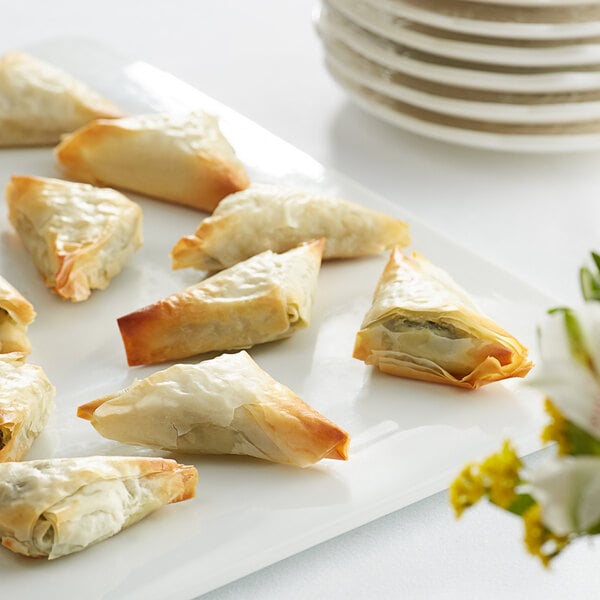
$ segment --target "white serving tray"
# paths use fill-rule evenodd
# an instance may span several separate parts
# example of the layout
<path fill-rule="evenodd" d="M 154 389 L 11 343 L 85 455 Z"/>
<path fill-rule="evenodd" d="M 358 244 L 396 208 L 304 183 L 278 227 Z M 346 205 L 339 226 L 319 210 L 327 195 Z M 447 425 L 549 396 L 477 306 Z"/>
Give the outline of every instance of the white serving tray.
<path fill-rule="evenodd" d="M 82 552 L 54 561 L 30 560 L 0 549 L 3 594 L 13 598 L 38 598 L 50 594 L 55 598 L 179 600 L 192 598 L 443 489 L 464 463 L 496 449 L 507 436 L 517 441 L 521 454 L 540 448 L 537 433 L 543 422 L 540 396 L 518 380 L 492 384 L 474 393 L 386 376 L 351 358 L 353 340 L 387 257 L 326 263 L 321 272 L 312 325 L 289 340 L 253 348 L 250 353 L 263 368 L 353 435 L 349 462 L 327 461 L 305 470 L 239 457 L 175 457 L 198 466 L 200 479 L 195 500 L 164 508 L 120 534 Z M 57 405 L 48 426 L 30 452 L 29 458 L 105 454 L 148 454 L 144 451 L 102 439 L 88 423 L 75 417 L 75 406 L 117 389 L 162 367 L 128 368 L 115 321 L 117 317 L 198 281 L 200 273 L 170 271 L 168 253 L 177 238 L 194 230 L 203 215 L 193 210 L 135 196 L 143 208 L 145 244 L 106 291 L 96 292 L 85 303 L 71 304 L 48 293 L 3 211 L 0 215 L 0 272 L 34 303 L 39 316 L 29 330 L 34 349 L 29 361 L 42 365 L 57 388 Z M 202 107 L 220 116 L 222 127 L 255 181 L 275 182 L 336 194 L 408 220 L 412 229 L 413 247 L 450 272 L 475 298 L 483 309 L 530 347 L 535 361 L 535 328 L 552 300 L 520 280 L 464 249 L 449 231 L 444 234 L 432 230 L 403 209 L 401 184 L 395 203 L 376 196 L 340 174 L 332 172 L 283 141 L 172 76 L 145 63 L 120 58 L 107 49 L 81 40 L 60 39 L 29 50 L 80 77 L 128 111 L 178 110 Z M 12 174 L 57 176 L 51 149 L 0 150 L 0 177 L 5 183 Z"/>

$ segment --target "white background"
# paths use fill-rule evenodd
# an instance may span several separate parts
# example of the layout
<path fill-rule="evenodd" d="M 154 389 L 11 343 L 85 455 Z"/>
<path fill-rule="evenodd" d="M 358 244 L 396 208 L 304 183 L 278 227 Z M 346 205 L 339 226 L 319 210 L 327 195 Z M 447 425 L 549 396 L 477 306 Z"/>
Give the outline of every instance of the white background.
<path fill-rule="evenodd" d="M 0 6 L 0 53 L 61 35 L 80 35 L 100 41 L 123 53 L 163 68 L 240 112 L 323 163 L 346 174 L 381 195 L 399 203 L 459 243 L 512 272 L 556 298 L 557 303 L 575 304 L 579 300 L 577 270 L 592 248 L 600 249 L 600 153 L 561 155 L 518 155 L 468 149 L 424 139 L 398 130 L 367 115 L 353 105 L 327 75 L 322 63 L 322 52 L 311 22 L 314 0 L 127 1 L 21 0 Z M 522 550 L 520 522 L 483 505 L 455 522 L 443 492 L 434 496 L 208 594 L 206 599 L 405 598 L 597 598 L 600 587 L 599 553 L 595 544 L 583 542 L 576 544 L 546 571 Z"/>

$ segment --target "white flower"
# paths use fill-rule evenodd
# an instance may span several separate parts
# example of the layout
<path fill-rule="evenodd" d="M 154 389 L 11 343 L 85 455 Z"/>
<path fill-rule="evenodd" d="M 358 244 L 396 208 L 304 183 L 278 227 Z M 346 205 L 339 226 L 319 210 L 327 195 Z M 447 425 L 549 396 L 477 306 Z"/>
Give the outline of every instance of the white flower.
<path fill-rule="evenodd" d="M 592 254 L 597 274 L 584 267 L 581 271 L 582 292 L 587 303 L 579 309 L 561 308 L 552 310 L 540 328 L 540 362 L 526 381 L 547 395 L 546 408 L 551 420 L 542 433 L 542 439 L 557 442 L 558 456 L 537 464 L 529 470 L 524 467 L 509 442 L 505 442 L 502 451 L 489 457 L 479 464 L 473 463 L 466 466 L 450 487 L 450 499 L 458 515 L 483 498 L 523 519 L 525 545 L 529 552 L 538 557 L 545 566 L 577 537 L 600 534 L 600 254 Z"/>
<path fill-rule="evenodd" d="M 563 309 L 550 314 L 540 329 L 540 343 L 541 361 L 532 374 L 528 383 L 540 389 L 549 397 L 565 418 L 596 438 L 600 439 L 600 303 L 588 303 L 577 310 Z"/>
<path fill-rule="evenodd" d="M 590 456 L 580 456 L 576 457 L 556 458 L 547 460 L 528 473 L 529 479 L 528 491 L 541 507 L 541 518 L 544 525 L 556 535 L 567 535 L 575 533 L 586 533 L 600 525 L 600 457 Z"/>

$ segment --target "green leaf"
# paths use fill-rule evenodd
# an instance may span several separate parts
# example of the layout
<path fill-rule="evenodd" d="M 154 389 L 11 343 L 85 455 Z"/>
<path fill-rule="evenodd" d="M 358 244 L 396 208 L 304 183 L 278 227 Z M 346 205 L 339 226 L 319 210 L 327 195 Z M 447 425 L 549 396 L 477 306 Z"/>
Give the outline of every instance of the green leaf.
<path fill-rule="evenodd" d="M 599 440 L 570 421 L 566 421 L 565 435 L 568 441 L 569 453 L 571 455 L 591 455 L 600 456 L 600 440 Z"/>
<path fill-rule="evenodd" d="M 600 301 L 600 254 L 592 251 L 591 256 L 596 269 L 596 273 L 594 273 L 586 266 L 581 267 L 580 272 L 580 285 L 582 294 L 585 301 Z"/>
<path fill-rule="evenodd" d="M 571 354 L 575 360 L 579 362 L 588 369 L 594 371 L 594 365 L 591 357 L 587 349 L 582 329 L 575 313 L 572 309 L 564 307 L 559 307 L 548 310 L 548 314 L 563 314 L 564 322 Z"/>
<path fill-rule="evenodd" d="M 587 267 L 581 267 L 579 271 L 579 277 L 581 293 L 585 301 L 593 300 L 595 291 L 595 283 L 593 275 Z"/>
<path fill-rule="evenodd" d="M 532 496 L 528 494 L 518 494 L 515 499 L 511 504 L 506 510 L 516 515 L 521 516 L 531 507 L 537 503 Z"/>
<path fill-rule="evenodd" d="M 600 522 L 588 529 L 586 533 L 587 533 L 590 535 L 595 535 L 600 534 Z"/>
<path fill-rule="evenodd" d="M 591 272 L 587 267 L 582 267 L 580 270 L 580 286 L 582 295 L 585 301 L 600 301 L 600 282 Z"/>

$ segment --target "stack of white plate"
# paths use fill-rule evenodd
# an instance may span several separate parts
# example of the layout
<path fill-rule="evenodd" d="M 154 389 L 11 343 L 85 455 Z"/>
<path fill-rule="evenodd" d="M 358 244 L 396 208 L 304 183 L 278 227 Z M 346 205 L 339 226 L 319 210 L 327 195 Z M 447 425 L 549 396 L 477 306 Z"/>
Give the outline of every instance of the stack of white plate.
<path fill-rule="evenodd" d="M 323 0 L 315 21 L 323 43 L 327 68 L 336 81 L 365 109 L 381 118 L 414 132 L 456 143 L 503 150 L 547 152 L 600 149 L 600 0 Z"/>

